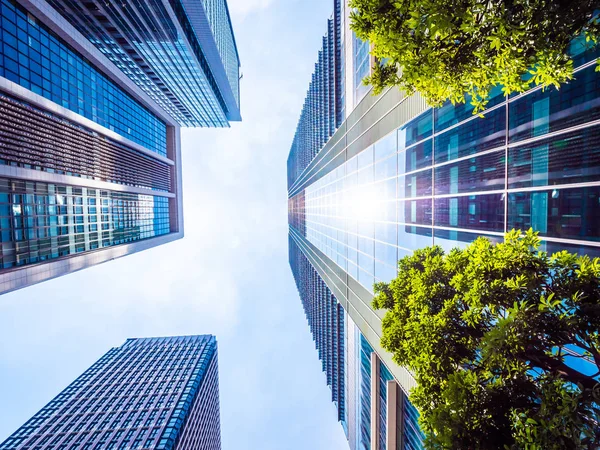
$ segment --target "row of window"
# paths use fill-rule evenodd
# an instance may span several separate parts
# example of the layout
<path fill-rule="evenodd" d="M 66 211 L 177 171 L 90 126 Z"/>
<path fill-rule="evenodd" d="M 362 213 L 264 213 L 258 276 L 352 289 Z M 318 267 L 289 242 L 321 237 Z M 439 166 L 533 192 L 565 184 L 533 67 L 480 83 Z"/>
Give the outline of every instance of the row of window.
<path fill-rule="evenodd" d="M 67 186 L 4 179 L 0 180 L 0 267 L 5 269 L 57 258 L 73 254 L 159 236 L 170 232 L 170 211 L 168 198 Z"/>
<path fill-rule="evenodd" d="M 152 345 L 162 340 L 128 343 L 110 351 L 2 445 L 2 449 L 11 449 L 27 440 L 25 448 L 29 450 L 68 449 L 112 449 L 153 448 L 160 437 L 158 432 L 177 415 L 178 405 L 198 389 L 198 381 L 206 371 L 208 360 L 214 352 L 214 338 L 200 337 L 194 344 L 172 346 Z M 143 370 L 129 371 L 124 375 L 119 369 L 125 363 L 136 369 L 143 365 Z M 175 396 L 158 395 L 159 389 L 177 390 Z M 173 373 L 183 371 L 181 381 L 176 381 Z M 152 387 L 154 395 L 144 394 L 146 387 Z M 186 359 L 186 366 L 181 365 L 180 357 Z M 166 353 L 170 354 L 169 358 L 160 358 Z M 170 403 L 163 403 L 167 397 Z"/>
<path fill-rule="evenodd" d="M 84 58 L 73 50 L 58 37 L 12 0 L 1 0 L 0 41 L 0 75 L 48 99 L 128 138 L 166 157 L 166 124 L 143 107 L 111 81 L 98 71 Z"/>

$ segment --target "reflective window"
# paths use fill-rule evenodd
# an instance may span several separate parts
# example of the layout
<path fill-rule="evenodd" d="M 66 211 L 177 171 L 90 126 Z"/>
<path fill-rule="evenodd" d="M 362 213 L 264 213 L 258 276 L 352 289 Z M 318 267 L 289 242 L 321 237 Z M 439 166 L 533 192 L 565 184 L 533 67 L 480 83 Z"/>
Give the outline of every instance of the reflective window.
<path fill-rule="evenodd" d="M 432 199 L 423 199 L 419 200 L 406 200 L 398 202 L 398 224 L 432 225 Z"/>
<path fill-rule="evenodd" d="M 595 65 L 576 73 L 573 80 L 562 85 L 558 90 L 553 87 L 543 90 L 538 90 L 511 102 L 509 108 L 509 130 L 510 143 L 534 137 L 564 129 L 600 118 L 600 78 L 595 71 Z"/>
<path fill-rule="evenodd" d="M 375 161 L 380 161 L 378 160 L 384 159 L 396 154 L 397 150 L 397 134 L 398 133 L 394 132 L 379 140 L 376 144 L 374 144 L 375 157 Z"/>
<path fill-rule="evenodd" d="M 600 258 L 600 247 L 596 246 L 571 244 L 561 243 L 544 240 L 542 240 L 541 244 L 540 251 L 546 251 L 550 255 L 565 250 L 571 253 L 575 253 L 581 255 L 586 255 L 592 258 Z"/>
<path fill-rule="evenodd" d="M 370 442 L 371 430 L 371 353 L 374 351 L 364 336 L 360 333 L 360 411 L 358 420 L 359 422 L 359 448 L 362 450 L 371 450 Z"/>
<path fill-rule="evenodd" d="M 432 239 L 433 233 L 431 227 L 424 227 L 405 225 L 398 225 L 398 245 L 400 249 L 406 251 L 398 257 L 410 255 L 415 250 L 432 245 L 433 240 Z"/>
<path fill-rule="evenodd" d="M 499 151 L 463 160 L 435 168 L 435 194 L 451 194 L 482 191 L 504 189 L 505 185 L 505 150 Z"/>
<path fill-rule="evenodd" d="M 436 163 L 440 163 L 480 152 L 505 145 L 506 127 L 505 108 L 500 108 L 493 111 L 486 113 L 484 118 L 478 117 L 446 132 L 440 135 L 435 137 L 435 159 Z"/>
<path fill-rule="evenodd" d="M 454 230 L 449 230 L 435 229 L 434 244 L 442 247 L 447 252 L 455 248 L 463 248 L 482 235 L 495 244 L 503 241 L 503 236 L 487 235 L 484 233 L 473 233 Z"/>
<path fill-rule="evenodd" d="M 454 105 L 448 101 L 441 107 L 435 109 L 435 132 L 438 133 L 451 126 L 473 117 L 473 107 L 470 101 L 470 97 L 466 96 L 465 103 Z M 501 86 L 497 86 L 491 90 L 489 103 L 485 106 L 489 109 L 505 100 Z M 484 115 L 489 114 L 484 111 Z"/>
<path fill-rule="evenodd" d="M 552 237 L 591 240 L 595 241 L 600 240 L 600 186 L 580 188 L 556 189 L 537 192 L 526 192 L 509 194 L 508 227 L 517 229 L 526 230 L 531 227 L 542 235 Z"/>
<path fill-rule="evenodd" d="M 1 241 L 0 264 L 4 269 L 58 258 L 82 252 L 136 241 L 170 233 L 168 198 L 67 186 L 4 179 L 0 179 L 0 237 Z M 98 208 L 102 214 L 98 215 Z"/>
<path fill-rule="evenodd" d="M 369 41 L 363 41 L 357 37 L 353 32 L 354 64 L 353 66 L 355 70 L 354 77 L 355 98 L 354 100 L 356 105 L 361 100 L 368 91 L 369 87 L 363 84 L 362 80 L 370 74 L 370 67 Z"/>
<path fill-rule="evenodd" d="M 574 67 L 580 66 L 599 57 L 600 55 L 600 47 L 591 45 L 590 41 L 586 43 L 585 36 L 580 36 L 571 42 L 568 53 L 573 59 Z"/>
<path fill-rule="evenodd" d="M 429 139 L 411 147 L 398 154 L 399 166 L 399 173 L 410 172 L 430 166 L 432 163 L 432 157 L 433 141 Z"/>
<path fill-rule="evenodd" d="M 508 171 L 510 188 L 539 186 L 596 181 L 600 179 L 600 127 L 597 126 L 560 135 L 554 138 L 537 141 L 533 144 L 509 149 L 509 164 Z"/>
<path fill-rule="evenodd" d="M 435 226 L 451 227 L 478 230 L 483 230 L 499 232 L 504 232 L 504 202 L 503 195 L 499 194 L 494 194 L 490 195 L 476 195 L 446 198 L 435 198 Z"/>
<path fill-rule="evenodd" d="M 431 109 L 409 122 L 398 130 L 398 148 L 401 150 L 414 144 L 432 135 L 433 125 L 433 114 Z"/>
<path fill-rule="evenodd" d="M 57 36 L 19 6 L 8 0 L 1 0 L 2 11 L 0 56 L 3 60 L 0 66 L 0 75 L 21 86 L 126 137 L 143 146 L 166 157 L 166 124 L 142 106 L 96 69 L 84 58 L 74 51 Z"/>
<path fill-rule="evenodd" d="M 428 196 L 432 194 L 432 169 L 425 169 L 425 170 L 400 176 L 398 186 L 399 187 L 398 198 L 410 198 Z"/>

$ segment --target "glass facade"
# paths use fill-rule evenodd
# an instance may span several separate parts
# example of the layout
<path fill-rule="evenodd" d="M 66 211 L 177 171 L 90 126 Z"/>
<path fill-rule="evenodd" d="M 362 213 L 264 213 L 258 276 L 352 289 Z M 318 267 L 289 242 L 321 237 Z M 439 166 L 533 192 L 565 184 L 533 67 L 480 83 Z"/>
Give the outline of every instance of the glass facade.
<path fill-rule="evenodd" d="M 338 419 L 347 430 L 346 397 L 346 375 L 345 371 L 346 363 L 345 331 L 344 310 L 335 297 L 295 243 L 290 239 L 290 263 L 307 319 L 326 377 L 327 383 L 332 392 L 332 401 L 336 404 L 338 412 Z"/>
<path fill-rule="evenodd" d="M 240 62 L 234 35 L 232 30 L 231 21 L 226 0 L 202 0 L 203 5 L 218 49 L 226 71 L 227 77 L 236 101 L 239 107 L 240 102 L 239 87 L 239 70 Z"/>
<path fill-rule="evenodd" d="M 142 240 L 170 233 L 168 198 L 163 197 L 52 184 L 29 181 L 0 178 L 0 238 L 1 242 L 0 269 L 7 269 L 37 263 L 84 252 Z"/>
<path fill-rule="evenodd" d="M 161 155 L 166 157 L 166 124 L 156 116 L 142 106 L 99 71 L 23 8 L 11 0 L 0 0 L 1 8 L 0 35 L 0 75 L 21 86 L 95 122 Z"/>
<path fill-rule="evenodd" d="M 123 345 L 108 352 L 11 436 L 0 445 L 0 450 L 122 450 L 137 449 L 176 450 L 190 448 L 200 448 L 208 450 L 220 450 L 220 434 L 217 369 L 217 344 L 214 336 L 186 336 L 186 337 L 130 339 Z"/>
<path fill-rule="evenodd" d="M 336 0 L 334 17 L 328 21 L 328 32 L 323 38 L 323 46 L 319 53 L 318 58 L 295 134 L 288 160 L 288 187 L 292 185 L 342 123 L 344 107 L 343 102 L 342 51 L 341 22 L 341 3 Z"/>
<path fill-rule="evenodd" d="M 341 301 L 347 302 L 361 329 L 370 337 L 379 319 L 365 309 L 370 297 L 355 286 L 354 280 L 372 294 L 375 281 L 387 282 L 396 277 L 398 260 L 423 247 L 437 244 L 446 250 L 467 245 L 481 235 L 500 243 L 508 230 L 534 228 L 542 237 L 542 249 L 550 253 L 565 250 L 600 257 L 600 132 L 600 74 L 595 70 L 600 48 L 591 49 L 579 38 L 570 46 L 576 68 L 573 80 L 559 88 L 533 89 L 518 95 L 504 96 L 500 88 L 494 89 L 483 117 L 473 115 L 470 103 L 425 110 L 391 95 L 380 102 L 374 100 L 362 117 L 350 117 L 346 137 L 330 144 L 313 138 L 308 145 L 293 145 L 288 161 L 290 246 L 300 246 L 327 276 Z M 361 333 L 356 358 L 356 438 L 349 439 L 352 448 L 369 449 L 372 441 L 385 450 L 388 428 L 373 429 L 371 405 L 372 395 L 378 395 L 380 425 L 387 422 L 387 380 L 394 377 L 382 363 L 379 374 L 379 392 L 371 392 L 371 382 L 375 372 L 369 357 L 373 349 Z M 362 99 L 368 88 L 359 83 L 369 70 L 369 44 L 351 36 L 345 41 L 354 44 L 344 65 L 354 83 L 354 105 Z M 398 413 L 401 448 L 422 449 L 423 436 L 418 426 L 418 413 L 403 393 Z M 311 105 L 315 130 L 329 110 L 320 105 Z M 404 372 L 391 368 L 395 375 L 407 390 L 415 379 L 402 379 Z M 413 114 L 409 121 L 399 122 L 405 114 Z M 586 358 L 577 358 L 578 364 L 586 365 Z M 395 130 L 390 122 L 398 119 Z M 379 109 L 384 116 L 374 117 Z"/>
<path fill-rule="evenodd" d="M 404 396 L 402 402 L 402 439 L 405 450 L 423 450 L 423 445 L 424 435 L 421 431 L 418 424 L 419 413 L 415 407 L 410 402 L 406 396 Z"/>
<path fill-rule="evenodd" d="M 189 126 L 228 126 L 228 118 L 232 112 L 239 116 L 239 61 L 228 14 L 222 0 L 189 3 L 184 0 L 171 0 L 165 3 L 159 0 L 152 0 L 144 2 L 82 2 L 71 0 L 48 0 L 51 5 L 91 42 L 129 78 L 182 125 Z M 206 16 L 208 36 L 213 37 L 219 53 L 212 63 L 223 65 L 225 86 L 216 78 L 198 37 L 206 31 L 197 29 L 196 22 L 191 19 L 187 7 L 203 9 L 203 5 L 211 9 L 201 13 Z M 228 104 L 223 92 L 225 88 L 229 90 L 234 101 Z"/>
<path fill-rule="evenodd" d="M 358 450 L 371 450 L 371 375 L 371 354 L 374 350 L 362 334 L 360 336 L 360 383 L 359 411 L 360 411 L 358 428 L 359 432 Z"/>
<path fill-rule="evenodd" d="M 600 102 L 600 76 L 593 65 L 577 69 L 574 81 L 560 89 L 534 90 L 517 97 L 495 99 L 483 118 L 464 113 L 465 107 L 448 105 L 434 111 L 430 110 L 415 118 L 309 185 L 300 195 L 290 200 L 291 222 L 312 243 L 370 291 L 375 281 L 389 281 L 396 276 L 396 262 L 416 249 L 436 243 L 447 249 L 470 242 L 480 234 L 498 242 L 509 229 L 536 229 L 544 239 L 543 249 L 554 249 L 566 246 L 594 256 L 600 255 L 600 157 L 596 143 L 600 130 L 595 122 L 595 111 Z"/>
<path fill-rule="evenodd" d="M 371 66 L 370 63 L 370 45 L 368 41 L 363 41 L 360 39 L 353 33 L 353 38 L 354 62 L 353 66 L 354 70 L 354 104 L 356 105 L 365 95 L 370 89 L 370 87 L 363 84 L 362 80 L 366 77 L 370 75 Z"/>

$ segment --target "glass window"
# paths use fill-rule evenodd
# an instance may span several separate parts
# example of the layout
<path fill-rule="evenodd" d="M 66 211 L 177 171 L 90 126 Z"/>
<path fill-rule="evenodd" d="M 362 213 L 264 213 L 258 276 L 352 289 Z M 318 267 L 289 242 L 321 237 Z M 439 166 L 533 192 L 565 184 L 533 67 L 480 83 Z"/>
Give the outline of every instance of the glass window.
<path fill-rule="evenodd" d="M 405 172 L 410 172 L 430 166 L 432 163 L 432 154 L 433 142 L 431 138 L 425 141 L 411 147 L 398 154 L 398 173 L 401 174 Z"/>
<path fill-rule="evenodd" d="M 595 71 L 595 65 L 576 73 L 573 80 L 562 85 L 558 90 L 553 87 L 543 90 L 539 89 L 511 102 L 509 108 L 510 127 L 509 134 L 510 142 L 515 142 L 564 129 L 600 118 L 600 103 L 597 99 L 600 95 L 600 77 Z"/>
<path fill-rule="evenodd" d="M 394 132 L 379 140 L 375 145 L 374 143 L 375 153 L 375 162 L 393 155 L 396 154 L 397 150 L 397 134 L 398 133 Z"/>
<path fill-rule="evenodd" d="M 398 130 L 398 149 L 401 150 L 414 144 L 432 135 L 432 129 L 433 127 L 432 122 L 433 114 L 431 108 L 413 120 L 412 120 Z"/>
<path fill-rule="evenodd" d="M 504 199 L 502 194 L 493 194 L 489 195 L 475 195 L 435 199 L 435 226 L 451 227 L 478 230 L 483 230 L 499 232 L 504 232 Z"/>
<path fill-rule="evenodd" d="M 509 164 L 508 171 L 510 188 L 539 186 L 597 181 L 600 177 L 600 127 L 596 126 L 557 136 L 551 139 L 544 139 L 533 144 L 509 149 Z"/>
<path fill-rule="evenodd" d="M 410 198 L 428 196 L 432 194 L 432 169 L 426 169 L 422 171 L 411 173 L 407 175 L 403 175 L 398 178 L 398 198 Z"/>
<path fill-rule="evenodd" d="M 422 199 L 420 200 L 406 200 L 398 202 L 398 223 L 401 224 L 432 225 L 432 199 Z"/>
<path fill-rule="evenodd" d="M 90 63 L 36 20 L 20 6 L 4 3 L 2 9 L 2 26 L 1 34 L 5 44 L 0 46 L 0 56 L 4 61 L 4 76 L 14 82 L 41 95 L 50 100 L 126 137 L 150 150 L 166 156 L 166 124 L 93 67 Z M 90 84 L 92 88 L 85 88 L 80 80 L 83 67 L 93 76 Z M 43 37 L 46 42 L 52 40 L 51 52 L 39 45 L 39 40 Z M 42 61 L 42 51 L 46 55 L 50 54 L 52 63 Z M 45 67 L 45 71 L 41 71 L 41 62 Z"/>
<path fill-rule="evenodd" d="M 453 105 L 449 100 L 441 107 L 435 109 L 435 132 L 438 133 L 453 125 L 473 117 L 473 108 L 470 97 L 466 95 L 465 103 Z M 490 99 L 487 105 L 488 109 L 504 101 L 504 97 L 501 86 L 495 86 L 490 93 Z M 487 114 L 484 110 L 484 114 L 487 115 Z"/>
<path fill-rule="evenodd" d="M 600 240 L 600 187 L 595 187 L 556 189 L 537 192 L 529 192 L 509 194 L 509 208 L 508 227 L 517 229 L 526 230 L 532 228 L 544 236 L 597 241 Z"/>
<path fill-rule="evenodd" d="M 506 137 L 506 114 L 504 108 L 500 108 L 490 112 L 487 112 L 483 118 L 478 117 L 446 132 L 440 135 L 435 137 L 435 160 L 437 164 L 505 145 Z"/>
<path fill-rule="evenodd" d="M 504 189 L 505 185 L 505 149 L 499 151 L 463 160 L 435 168 L 435 194 L 451 194 L 482 191 L 491 190 Z"/>
<path fill-rule="evenodd" d="M 375 180 L 381 180 L 397 176 L 397 159 L 395 153 L 394 155 L 385 159 L 378 161 L 375 165 Z"/>
<path fill-rule="evenodd" d="M 600 258 L 600 247 L 596 246 L 586 245 L 569 244 L 542 240 L 540 248 L 540 251 L 546 251 L 550 255 L 561 251 L 566 250 L 571 253 L 575 253 L 581 255 L 587 255 L 591 258 Z"/>
<path fill-rule="evenodd" d="M 463 248 L 465 247 L 476 239 L 481 236 L 485 237 L 494 243 L 498 243 L 503 242 L 503 237 L 491 235 L 487 235 L 480 233 L 472 233 L 454 230 L 445 230 L 435 229 L 434 244 L 442 247 L 447 252 L 455 248 Z"/>

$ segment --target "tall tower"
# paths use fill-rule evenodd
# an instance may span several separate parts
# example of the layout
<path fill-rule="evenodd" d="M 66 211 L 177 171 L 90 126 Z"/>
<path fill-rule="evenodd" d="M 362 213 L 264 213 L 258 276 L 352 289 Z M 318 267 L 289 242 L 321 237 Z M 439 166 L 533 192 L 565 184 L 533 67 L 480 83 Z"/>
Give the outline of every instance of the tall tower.
<path fill-rule="evenodd" d="M 150 0 L 145 2 L 45 0 L 0 0 L 0 294 L 181 238 L 183 233 L 180 126 L 220 127 L 240 119 L 239 60 L 226 0 Z"/>
<path fill-rule="evenodd" d="M 398 260 L 420 248 L 437 244 L 448 250 L 484 236 L 498 243 L 508 229 L 539 230 L 543 249 L 551 253 L 562 249 L 600 257 L 600 124 L 600 74 L 595 71 L 600 49 L 587 47 L 581 38 L 571 44 L 575 70 L 575 79 L 557 89 L 532 89 L 520 95 L 504 96 L 500 88 L 495 89 L 484 116 L 473 115 L 470 103 L 430 108 L 419 95 L 406 96 L 395 87 L 375 96 L 361 82 L 376 61 L 369 54 L 369 43 L 361 41 L 350 31 L 348 2 L 334 2 L 340 30 L 343 105 L 329 106 L 326 91 L 312 87 L 326 70 L 318 63 L 288 157 L 289 253 L 291 267 L 348 439 L 352 450 L 389 450 L 422 448 L 422 437 L 417 424 L 418 413 L 408 400 L 408 394 L 416 382 L 410 372 L 394 363 L 390 354 L 381 347 L 383 311 L 372 310 L 373 283 L 396 278 Z M 333 131 L 323 134 L 319 127 L 336 107 L 345 113 Z M 345 369 L 342 373 L 330 369 L 330 361 Z M 343 308 L 343 320 L 336 319 L 335 309 Z M 326 60 L 330 71 L 339 69 Z M 338 344 L 341 329 L 343 348 Z"/>
<path fill-rule="evenodd" d="M 116 450 L 135 449 L 158 450 L 182 450 L 186 449 L 221 450 L 218 381 L 217 342 L 213 335 L 130 339 L 121 346 L 109 351 L 5 441 L 0 446 L 0 450 L 24 450 L 28 449 L 47 450 L 91 450 L 95 449 Z"/>

